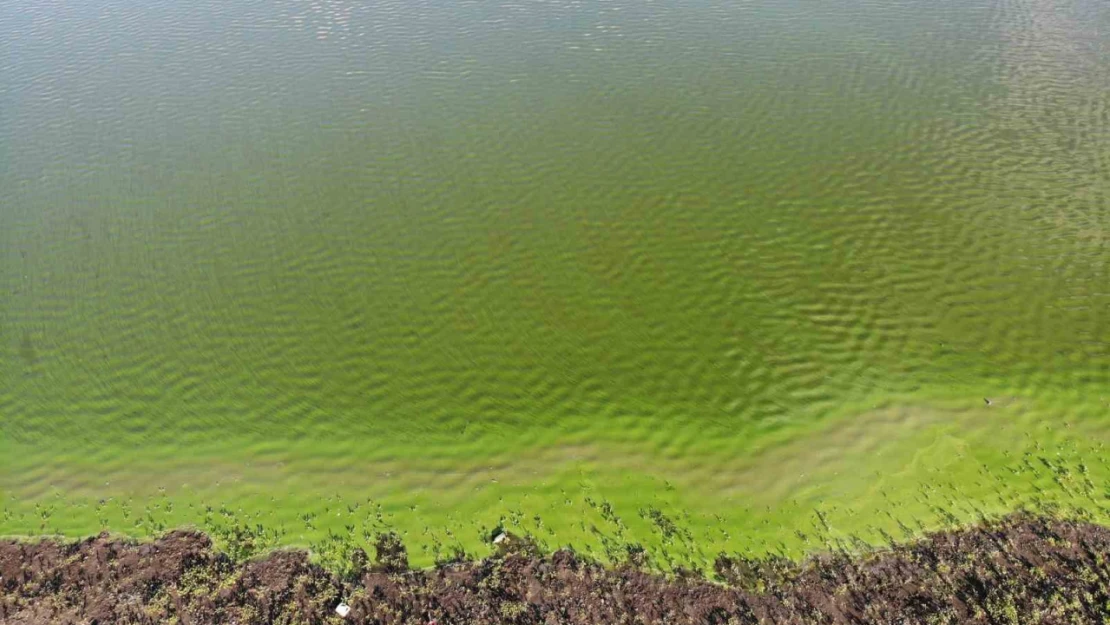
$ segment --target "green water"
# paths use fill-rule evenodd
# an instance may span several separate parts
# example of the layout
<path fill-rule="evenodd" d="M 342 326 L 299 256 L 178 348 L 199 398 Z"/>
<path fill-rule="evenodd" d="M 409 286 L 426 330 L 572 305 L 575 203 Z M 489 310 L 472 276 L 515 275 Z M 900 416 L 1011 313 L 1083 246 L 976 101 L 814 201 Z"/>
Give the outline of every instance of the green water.
<path fill-rule="evenodd" d="M 585 498 L 612 501 L 628 519 L 650 506 L 685 512 L 711 548 L 792 549 L 817 508 L 830 510 L 845 533 L 892 525 L 892 516 L 935 519 L 921 493 L 938 489 L 954 505 L 998 511 L 1032 498 L 1070 497 L 1072 490 L 1013 468 L 1023 453 L 1046 455 L 1105 477 L 1100 445 L 1110 437 L 1110 14 L 1098 0 L 702 1 L 448 2 L 85 0 L 0 5 L 0 533 L 152 532 L 138 517 L 151 510 L 168 525 L 196 522 L 203 507 L 222 505 L 289 530 L 288 542 L 305 543 L 348 522 L 337 502 L 372 502 L 414 542 L 429 541 L 427 531 L 455 531 L 466 546 L 504 514 L 542 515 L 552 543 L 590 541 Z"/>

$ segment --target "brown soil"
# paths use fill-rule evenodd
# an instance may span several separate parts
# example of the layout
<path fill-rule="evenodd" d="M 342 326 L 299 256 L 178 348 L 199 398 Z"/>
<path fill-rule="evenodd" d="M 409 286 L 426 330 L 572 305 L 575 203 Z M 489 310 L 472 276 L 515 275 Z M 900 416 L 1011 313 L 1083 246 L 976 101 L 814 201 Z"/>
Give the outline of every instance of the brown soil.
<path fill-rule="evenodd" d="M 71 544 L 0 542 L 0 624 L 98 624 L 178 623 L 182 624 L 343 623 L 469 625 L 561 623 L 589 625 L 611 624 L 884 623 L 1110 623 L 1110 528 L 1022 515 L 963 530 L 934 534 L 919 541 L 860 556 L 825 555 L 800 564 L 719 557 L 715 583 L 693 575 L 669 579 L 634 567 L 605 568 L 563 551 L 544 557 L 513 548 L 483 561 L 451 564 L 427 571 L 405 571 L 403 548 L 393 539 L 383 539 L 377 566 L 356 557 L 356 581 L 345 581 L 310 563 L 304 552 L 282 551 L 239 565 L 214 550 L 206 535 L 175 531 L 152 543 L 138 544 L 102 536 Z M 343 599 L 352 609 L 344 620 L 334 612 Z"/>

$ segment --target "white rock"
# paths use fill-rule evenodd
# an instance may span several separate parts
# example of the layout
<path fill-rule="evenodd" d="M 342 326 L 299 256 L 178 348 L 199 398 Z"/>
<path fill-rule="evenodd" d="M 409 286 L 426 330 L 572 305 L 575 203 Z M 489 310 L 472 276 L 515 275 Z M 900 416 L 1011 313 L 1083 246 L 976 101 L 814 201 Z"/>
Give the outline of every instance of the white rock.
<path fill-rule="evenodd" d="M 341 603 L 335 608 L 335 612 L 341 617 L 345 618 L 349 613 L 351 609 L 347 604 Z"/>
<path fill-rule="evenodd" d="M 506 533 L 499 533 L 493 540 L 494 545 L 495 544 L 499 544 L 507 539 L 507 537 Z"/>

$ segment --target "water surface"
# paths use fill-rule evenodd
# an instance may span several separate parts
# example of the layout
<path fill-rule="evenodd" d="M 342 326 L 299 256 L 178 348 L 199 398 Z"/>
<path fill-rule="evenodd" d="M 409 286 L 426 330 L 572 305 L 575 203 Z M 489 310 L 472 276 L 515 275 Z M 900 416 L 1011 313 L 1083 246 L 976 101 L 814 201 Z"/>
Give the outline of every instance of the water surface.
<path fill-rule="evenodd" d="M 1031 445 L 1097 444 L 1110 438 L 1110 248 L 1110 10 L 1097 0 L 707 1 L 272 1 L 84 0 L 4 4 L 0 14 L 0 487 L 13 511 L 0 530 L 22 533 L 41 529 L 23 516 L 34 502 L 117 500 L 231 501 L 288 520 L 326 494 L 380 500 L 412 529 L 510 505 L 548 511 L 586 491 L 619 501 L 632 510 L 661 501 L 697 512 L 730 514 L 742 530 L 765 508 L 787 527 L 813 507 L 847 501 L 874 513 L 882 495 L 900 501 L 942 478 L 976 502 L 972 476 Z M 76 534 L 100 528 L 91 511 L 52 521 Z M 554 525 L 575 520 L 555 510 Z"/>

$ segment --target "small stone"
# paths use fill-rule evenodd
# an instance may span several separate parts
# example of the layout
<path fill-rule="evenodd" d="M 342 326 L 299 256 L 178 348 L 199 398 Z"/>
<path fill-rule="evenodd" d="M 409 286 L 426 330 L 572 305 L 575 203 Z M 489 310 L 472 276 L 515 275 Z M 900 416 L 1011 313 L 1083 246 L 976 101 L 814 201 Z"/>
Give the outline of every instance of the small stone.
<path fill-rule="evenodd" d="M 351 609 L 346 603 L 341 603 L 335 608 L 335 612 L 341 617 L 345 618 L 349 613 Z"/>
<path fill-rule="evenodd" d="M 497 535 L 493 540 L 493 544 L 499 544 L 503 542 L 507 539 L 507 534 L 503 532 Z"/>

